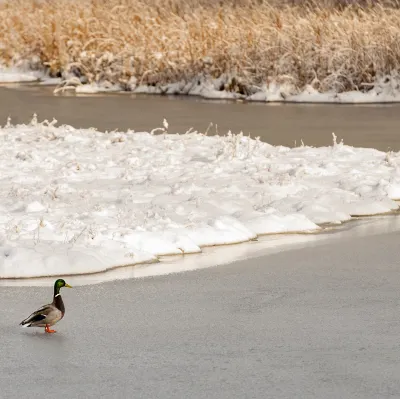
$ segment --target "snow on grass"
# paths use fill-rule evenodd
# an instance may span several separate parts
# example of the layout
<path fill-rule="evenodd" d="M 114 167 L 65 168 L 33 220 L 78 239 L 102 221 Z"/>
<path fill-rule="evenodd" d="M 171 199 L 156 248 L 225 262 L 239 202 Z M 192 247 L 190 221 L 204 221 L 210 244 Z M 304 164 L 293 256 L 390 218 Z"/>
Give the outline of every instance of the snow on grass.
<path fill-rule="evenodd" d="M 253 94 L 246 95 L 221 89 L 224 85 L 224 79 L 195 79 L 188 83 L 184 82 L 154 86 L 142 85 L 136 85 L 136 79 L 129 85 L 112 85 L 105 83 L 82 84 L 79 79 L 75 78 L 61 82 L 54 92 L 56 94 L 69 90 L 74 91 L 78 94 L 90 94 L 131 91 L 136 94 L 159 94 L 196 96 L 207 99 L 224 100 L 243 100 L 251 102 L 284 103 L 335 103 L 348 104 L 395 103 L 400 102 L 400 76 L 387 76 L 379 79 L 366 91 L 353 90 L 339 93 L 334 91 L 320 92 L 309 85 L 302 91 L 289 82 L 279 83 L 272 81 L 259 87 Z"/>
<path fill-rule="evenodd" d="M 136 79 L 132 79 L 127 85 L 111 84 L 106 81 L 98 83 L 83 83 L 76 77 L 71 77 L 67 79 L 57 78 L 51 78 L 43 72 L 30 70 L 26 68 L 0 68 L 0 83 L 29 83 L 36 82 L 41 85 L 55 85 L 54 94 L 72 91 L 78 94 L 103 94 L 129 91 L 136 94 L 190 95 L 213 100 L 243 100 L 253 102 L 265 102 L 320 103 L 334 103 L 351 104 L 374 103 L 395 103 L 400 102 L 400 77 L 394 75 L 380 78 L 365 92 L 356 90 L 338 93 L 334 91 L 320 92 L 309 85 L 302 92 L 290 82 L 279 83 L 272 81 L 259 87 L 253 94 L 246 95 L 221 89 L 226 86 L 229 80 L 227 76 L 216 79 L 193 79 L 192 81 L 153 86 L 149 85 L 137 85 Z"/>
<path fill-rule="evenodd" d="M 252 240 L 260 234 L 319 231 L 323 222 L 339 223 L 350 219 L 352 215 L 367 215 L 387 212 L 399 208 L 395 201 L 400 195 L 400 154 L 384 153 L 373 149 L 355 148 L 334 141 L 332 146 L 317 148 L 304 146 L 294 148 L 276 147 L 242 135 L 209 136 L 195 132 L 168 135 L 168 123 L 164 120 L 164 127 L 149 133 L 121 132 L 100 133 L 93 129 L 75 129 L 70 126 L 55 127 L 53 123 L 38 123 L 35 117 L 29 125 L 7 125 L 0 129 L 0 176 L 2 188 L 0 196 L 0 278 L 34 277 L 85 273 L 103 271 L 117 266 L 156 261 L 158 255 L 201 252 L 203 246 L 229 244 Z"/>

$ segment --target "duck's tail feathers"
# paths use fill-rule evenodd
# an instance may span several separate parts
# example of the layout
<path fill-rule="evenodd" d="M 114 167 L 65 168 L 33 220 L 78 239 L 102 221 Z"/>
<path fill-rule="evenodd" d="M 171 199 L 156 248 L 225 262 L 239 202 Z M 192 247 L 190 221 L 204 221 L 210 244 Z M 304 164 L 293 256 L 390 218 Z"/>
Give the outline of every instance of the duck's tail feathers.
<path fill-rule="evenodd" d="M 26 327 L 31 327 L 35 322 L 39 322 L 45 319 L 47 317 L 44 315 L 40 314 L 36 314 L 34 313 L 27 318 L 23 320 L 20 324 L 21 326 Z"/>

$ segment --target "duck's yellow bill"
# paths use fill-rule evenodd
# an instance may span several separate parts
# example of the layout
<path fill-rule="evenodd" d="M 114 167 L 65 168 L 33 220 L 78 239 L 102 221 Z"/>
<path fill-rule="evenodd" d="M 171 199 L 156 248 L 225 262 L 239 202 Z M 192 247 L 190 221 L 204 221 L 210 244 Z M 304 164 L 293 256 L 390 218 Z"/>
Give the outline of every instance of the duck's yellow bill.
<path fill-rule="evenodd" d="M 73 288 L 73 287 L 66 283 L 65 286 L 65 287 L 72 288 Z"/>

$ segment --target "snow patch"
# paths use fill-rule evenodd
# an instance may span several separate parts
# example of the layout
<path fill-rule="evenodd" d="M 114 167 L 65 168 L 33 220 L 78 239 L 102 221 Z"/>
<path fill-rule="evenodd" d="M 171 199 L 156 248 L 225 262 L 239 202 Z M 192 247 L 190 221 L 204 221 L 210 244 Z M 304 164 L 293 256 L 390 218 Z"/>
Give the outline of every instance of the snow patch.
<path fill-rule="evenodd" d="M 167 134 L 168 123 L 150 133 L 133 131 L 104 133 L 91 129 L 76 129 L 70 126 L 54 127 L 56 121 L 38 123 L 35 117 L 30 124 L 13 126 L 9 121 L 0 131 L 0 176 L 2 187 L 0 194 L 0 278 L 15 278 L 79 274 L 104 271 L 118 266 L 157 261 L 160 255 L 198 253 L 206 246 L 232 244 L 252 240 L 261 234 L 320 231 L 322 223 L 341 223 L 356 215 L 366 215 L 389 212 L 399 207 L 395 201 L 400 195 L 400 154 L 347 146 L 333 138 L 333 146 L 317 148 L 304 146 L 293 148 L 275 147 L 243 135 L 208 136 L 200 133 Z"/>
<path fill-rule="evenodd" d="M 36 72 L 30 71 L 26 71 L 16 68 L 8 68 L 0 67 L 0 83 L 20 83 L 35 82 L 40 80 L 40 75 Z"/>
<path fill-rule="evenodd" d="M 59 88 L 55 88 L 55 93 L 68 89 L 74 90 L 78 93 L 88 94 L 130 91 L 137 94 L 161 94 L 198 96 L 207 99 L 232 100 L 240 100 L 262 102 L 325 103 L 359 104 L 380 103 L 393 103 L 400 102 L 400 76 L 394 75 L 381 77 L 373 84 L 366 85 L 365 90 L 356 90 L 338 93 L 333 91 L 320 92 L 310 85 L 308 85 L 302 89 L 297 88 L 289 77 L 269 81 L 259 87 L 242 85 L 242 91 L 237 85 L 235 89 L 228 88 L 231 77 L 224 75 L 216 79 L 201 77 L 188 82 L 179 82 L 162 85 L 150 86 L 141 84 L 137 85 L 136 79 L 132 79 L 128 84 L 118 85 L 112 85 L 107 82 L 84 84 L 77 78 L 72 78 L 76 81 L 71 85 L 64 81 Z"/>

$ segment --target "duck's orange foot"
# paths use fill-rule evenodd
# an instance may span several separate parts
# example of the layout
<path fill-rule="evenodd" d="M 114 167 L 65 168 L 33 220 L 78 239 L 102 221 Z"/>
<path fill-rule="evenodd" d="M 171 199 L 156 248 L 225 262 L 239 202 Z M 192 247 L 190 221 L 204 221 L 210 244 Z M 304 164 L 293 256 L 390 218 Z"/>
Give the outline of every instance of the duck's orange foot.
<path fill-rule="evenodd" d="M 49 325 L 46 325 L 45 330 L 46 333 L 54 333 L 57 331 L 55 330 L 50 329 Z"/>

